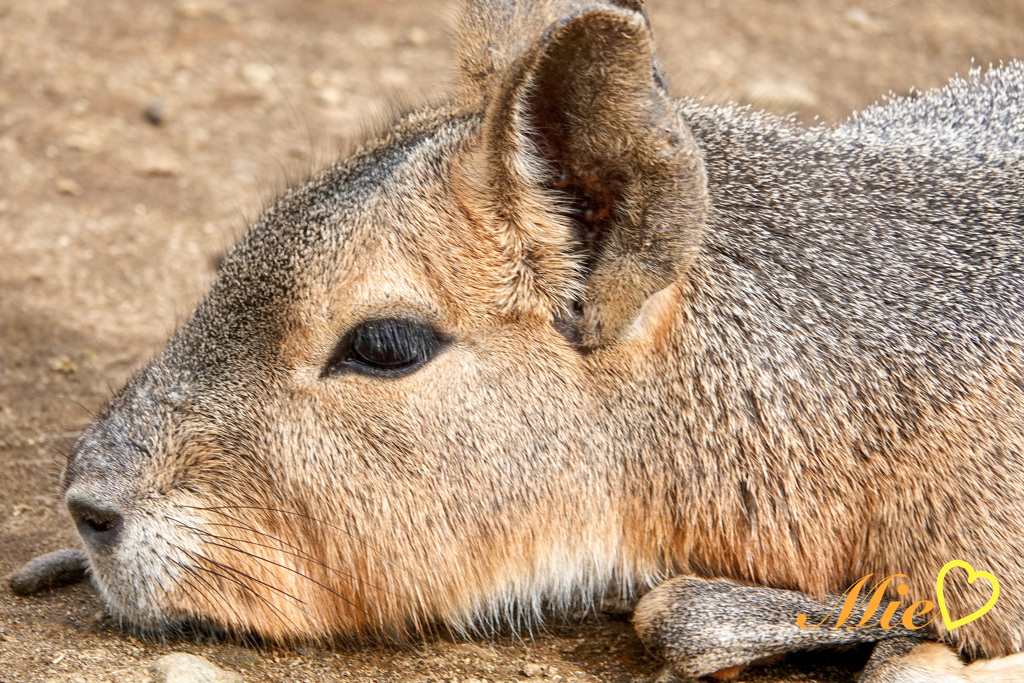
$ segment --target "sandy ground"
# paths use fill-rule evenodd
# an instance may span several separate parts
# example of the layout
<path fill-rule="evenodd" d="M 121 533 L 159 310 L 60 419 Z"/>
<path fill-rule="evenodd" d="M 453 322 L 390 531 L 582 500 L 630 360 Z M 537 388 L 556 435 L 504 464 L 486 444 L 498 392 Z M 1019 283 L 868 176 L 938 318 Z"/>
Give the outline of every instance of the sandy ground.
<path fill-rule="evenodd" d="M 0 576 L 40 553 L 78 544 L 55 482 L 69 445 L 116 385 L 154 353 L 211 282 L 211 260 L 241 232 L 266 199 L 292 179 L 326 163 L 376 117 L 397 104 L 435 97 L 451 86 L 452 62 L 447 6 L 430 1 L 284 0 L 149 2 L 122 0 L 0 0 Z M 666 70 L 677 93 L 746 100 L 779 111 L 836 122 L 890 90 L 933 87 L 972 66 L 1024 55 L 1024 1 L 968 0 L 734 2 L 650 0 L 651 15 Z M 198 653 L 242 674 L 247 681 L 392 680 L 508 681 L 530 680 L 645 681 L 656 669 L 623 619 L 576 614 L 532 636 L 461 644 L 437 638 L 405 646 L 355 645 L 260 650 L 193 640 L 140 641 L 118 627 L 89 587 L 82 585 L 21 599 L 0 586 L 0 681 L 149 681 L 148 665 L 161 654 L 178 650 Z M 865 652 L 799 659 L 743 680 L 847 680 Z M 162 102 L 162 124 L 154 126 L 142 114 Z"/>

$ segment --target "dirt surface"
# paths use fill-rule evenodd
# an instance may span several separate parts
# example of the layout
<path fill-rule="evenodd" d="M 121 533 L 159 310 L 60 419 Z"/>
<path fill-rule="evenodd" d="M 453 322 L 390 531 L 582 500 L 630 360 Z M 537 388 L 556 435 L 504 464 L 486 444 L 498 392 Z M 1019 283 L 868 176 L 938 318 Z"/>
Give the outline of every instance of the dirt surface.
<path fill-rule="evenodd" d="M 116 385 L 153 354 L 210 283 L 213 260 L 275 191 L 329 161 L 379 115 L 400 103 L 438 97 L 451 87 L 453 65 L 447 6 L 423 1 L 200 0 L 179 2 L 0 0 L 0 576 L 38 554 L 79 543 L 58 495 L 57 476 L 72 441 Z M 1021 0 L 801 1 L 778 3 L 649 0 L 665 68 L 677 93 L 748 101 L 809 120 L 838 121 L 890 90 L 927 89 L 970 67 L 1024 55 L 1024 4 Z M 0 681 L 150 681 L 149 666 L 159 655 L 179 650 L 199 654 L 241 673 L 247 681 L 394 680 L 509 681 L 645 681 L 656 671 L 623 618 L 575 614 L 532 635 L 463 643 L 437 638 L 411 644 L 258 649 L 192 639 L 137 640 L 106 615 L 97 596 L 84 584 L 29 598 L 18 597 L 0 586 Z M 863 651 L 798 659 L 770 670 L 745 674 L 743 680 L 846 680 L 865 657 Z"/>

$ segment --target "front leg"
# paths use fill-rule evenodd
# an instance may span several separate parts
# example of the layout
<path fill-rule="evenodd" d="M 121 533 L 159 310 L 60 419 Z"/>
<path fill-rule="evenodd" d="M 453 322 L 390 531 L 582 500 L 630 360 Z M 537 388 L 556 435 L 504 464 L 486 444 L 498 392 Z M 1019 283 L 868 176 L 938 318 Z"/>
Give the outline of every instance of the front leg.
<path fill-rule="evenodd" d="M 879 641 L 895 638 L 914 644 L 935 636 L 931 629 L 909 630 L 897 622 L 892 628 L 884 629 L 877 625 L 858 628 L 836 627 L 843 598 L 831 595 L 824 605 L 799 592 L 743 585 L 723 580 L 706 580 L 683 576 L 665 582 L 644 596 L 635 609 L 634 624 L 641 639 L 650 650 L 668 660 L 664 680 L 685 680 L 727 671 L 760 660 L 792 652 Z M 864 615 L 865 598 L 846 617 L 846 624 L 857 625 Z M 800 627 L 797 620 L 800 614 L 806 615 L 805 625 L 821 624 L 813 628 Z M 880 678 L 877 683 L 904 680 Z"/>

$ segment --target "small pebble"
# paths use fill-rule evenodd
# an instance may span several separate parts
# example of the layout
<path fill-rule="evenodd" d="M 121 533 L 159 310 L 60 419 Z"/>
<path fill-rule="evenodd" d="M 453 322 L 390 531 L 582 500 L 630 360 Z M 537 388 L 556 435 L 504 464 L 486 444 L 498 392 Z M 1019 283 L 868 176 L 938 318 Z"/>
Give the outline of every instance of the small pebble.
<path fill-rule="evenodd" d="M 162 100 L 157 99 L 151 102 L 143 111 L 142 115 L 144 120 L 154 126 L 160 126 L 166 121 L 166 108 Z"/>
<path fill-rule="evenodd" d="M 72 134 L 67 136 L 64 140 L 65 145 L 69 148 L 80 152 L 93 153 L 98 151 L 103 148 L 104 140 L 97 132 L 86 132 L 88 133 Z"/>
<path fill-rule="evenodd" d="M 9 586 L 16 595 L 31 595 L 46 589 L 83 581 L 87 577 L 88 560 L 86 554 L 80 550 L 65 549 L 47 554 L 34 559 L 9 576 Z"/>
<path fill-rule="evenodd" d="M 527 663 L 522 666 L 520 673 L 528 678 L 540 677 L 548 667 L 533 663 Z"/>
<path fill-rule="evenodd" d="M 238 674 L 222 669 L 205 658 L 185 653 L 175 653 L 159 657 L 150 668 L 155 683 L 243 683 L 243 679 Z"/>
<path fill-rule="evenodd" d="M 250 86 L 258 90 L 264 90 L 271 87 L 275 76 L 275 72 L 273 67 L 267 64 L 259 63 L 248 63 L 242 67 L 241 74 L 243 80 Z"/>
<path fill-rule="evenodd" d="M 56 181 L 55 185 L 57 192 L 64 195 L 77 196 L 82 194 L 83 188 L 75 181 L 68 178 L 61 178 Z"/>
<path fill-rule="evenodd" d="M 73 359 L 67 355 L 62 356 L 49 359 L 48 363 L 52 371 L 65 375 L 72 375 L 78 372 L 78 368 Z"/>
<path fill-rule="evenodd" d="M 872 18 L 863 8 L 855 7 L 848 10 L 845 15 L 845 19 L 852 24 L 859 27 L 865 27 L 872 24 Z"/>
<path fill-rule="evenodd" d="M 207 3 L 199 2 L 179 2 L 175 9 L 175 12 L 177 16 L 183 19 L 193 20 L 200 19 L 215 13 L 215 8 Z"/>
<path fill-rule="evenodd" d="M 154 177 L 171 177 L 180 175 L 182 171 L 182 167 L 179 161 L 168 152 L 156 150 L 147 150 L 141 156 L 136 166 L 136 170 L 143 175 Z"/>

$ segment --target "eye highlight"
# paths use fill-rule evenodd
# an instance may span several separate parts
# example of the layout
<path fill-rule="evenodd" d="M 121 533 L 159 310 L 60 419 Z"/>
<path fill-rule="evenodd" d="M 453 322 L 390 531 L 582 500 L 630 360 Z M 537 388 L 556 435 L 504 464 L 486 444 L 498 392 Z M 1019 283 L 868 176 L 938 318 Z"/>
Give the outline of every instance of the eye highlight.
<path fill-rule="evenodd" d="M 321 377 L 329 377 L 351 371 L 381 377 L 399 377 L 411 373 L 433 358 L 446 341 L 431 325 L 411 319 L 390 318 L 366 321 L 354 327 L 344 335 L 321 373 Z"/>

